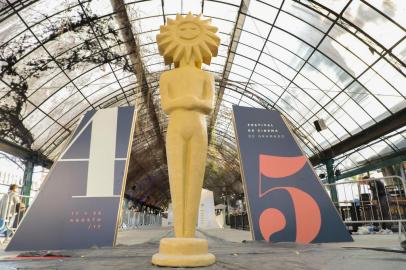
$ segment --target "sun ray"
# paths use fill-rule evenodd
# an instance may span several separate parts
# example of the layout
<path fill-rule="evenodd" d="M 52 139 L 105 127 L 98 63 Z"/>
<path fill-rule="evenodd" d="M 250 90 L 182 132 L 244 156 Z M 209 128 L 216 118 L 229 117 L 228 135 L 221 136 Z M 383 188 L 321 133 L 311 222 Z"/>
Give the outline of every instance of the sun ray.
<path fill-rule="evenodd" d="M 209 38 L 208 38 L 204 40 L 206 41 L 205 42 L 208 47 L 209 47 L 212 52 L 213 56 L 216 56 L 217 54 L 219 44 L 217 43 L 213 40 Z"/>
<path fill-rule="evenodd" d="M 211 32 L 215 33 L 219 30 L 218 29 L 216 26 L 208 25 L 207 24 L 207 28 L 206 26 L 207 30 L 209 30 Z"/>
<path fill-rule="evenodd" d="M 191 12 L 188 12 L 188 13 L 185 18 L 186 19 L 190 20 L 194 19 L 194 17 Z"/>
<path fill-rule="evenodd" d="M 171 36 L 164 36 L 158 35 L 157 38 L 157 42 L 159 47 L 165 47 L 167 44 L 172 42 L 171 38 L 169 37 Z"/>
<path fill-rule="evenodd" d="M 206 64 L 210 64 L 212 55 L 212 53 L 209 48 L 206 44 L 207 43 L 203 42 L 199 44 L 200 49 L 201 47 L 201 51 L 203 58 L 203 62 Z"/>
<path fill-rule="evenodd" d="M 202 20 L 200 21 L 204 24 L 210 24 L 211 22 L 211 18 L 209 18 L 207 19 Z"/>
<path fill-rule="evenodd" d="M 190 46 L 185 46 L 185 52 L 186 62 L 189 62 L 191 58 L 192 52 L 192 47 Z"/>
<path fill-rule="evenodd" d="M 177 44 L 173 42 L 173 43 L 168 44 L 165 49 L 164 52 L 165 55 L 170 55 L 172 56 L 174 52 L 177 47 Z"/>
<path fill-rule="evenodd" d="M 203 59 L 202 54 L 200 50 L 201 49 L 196 46 L 191 47 L 193 48 L 193 52 L 195 55 L 195 61 L 197 61 L 201 63 L 203 62 Z"/>
<path fill-rule="evenodd" d="M 167 19 L 167 23 L 168 27 L 170 25 L 176 24 L 176 21 L 170 18 Z"/>
<path fill-rule="evenodd" d="M 206 35 L 210 38 L 214 40 L 217 44 L 220 44 L 220 38 L 215 34 L 211 32 L 207 32 Z"/>
<path fill-rule="evenodd" d="M 205 42 L 203 42 L 199 44 L 203 56 L 208 55 L 211 57 L 212 55 L 212 53 L 210 49 Z"/>
<path fill-rule="evenodd" d="M 168 26 L 164 25 L 161 25 L 160 28 L 161 35 L 168 31 L 169 30 Z"/>
<path fill-rule="evenodd" d="M 160 38 L 167 37 L 171 37 L 172 35 L 172 34 L 166 27 L 165 30 L 162 30 L 161 28 L 160 34 L 157 35 L 157 37 L 162 37 Z"/>
<path fill-rule="evenodd" d="M 181 58 L 185 53 L 185 48 L 182 46 L 178 46 L 176 49 L 176 50 L 173 57 L 174 62 L 180 62 Z"/>

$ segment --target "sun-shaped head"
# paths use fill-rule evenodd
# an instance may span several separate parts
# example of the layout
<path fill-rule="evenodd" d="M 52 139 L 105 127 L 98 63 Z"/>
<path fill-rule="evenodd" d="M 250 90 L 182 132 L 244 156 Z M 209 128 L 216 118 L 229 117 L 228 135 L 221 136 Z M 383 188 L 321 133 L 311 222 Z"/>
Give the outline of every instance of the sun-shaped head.
<path fill-rule="evenodd" d="M 168 19 L 167 24 L 160 27 L 160 32 L 157 36 L 157 41 L 160 54 L 164 57 L 165 64 L 169 64 L 174 63 L 176 68 L 182 60 L 189 64 L 192 60 L 195 66 L 200 67 L 202 63 L 210 65 L 211 58 L 217 56 L 220 39 L 215 33 L 217 32 L 217 27 L 210 25 L 210 19 L 202 20 L 200 14 L 199 16 L 195 16 L 190 13 L 188 15 L 184 16 L 177 14 L 175 20 L 171 19 Z"/>

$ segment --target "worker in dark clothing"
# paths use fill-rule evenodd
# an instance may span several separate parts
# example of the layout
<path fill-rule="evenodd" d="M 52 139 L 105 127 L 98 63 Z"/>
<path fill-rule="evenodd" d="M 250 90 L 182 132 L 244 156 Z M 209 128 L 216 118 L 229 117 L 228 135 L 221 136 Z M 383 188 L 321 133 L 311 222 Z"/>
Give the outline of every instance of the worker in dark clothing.
<path fill-rule="evenodd" d="M 388 198 L 385 187 L 384 183 L 380 180 L 378 179 L 376 180 L 366 181 L 370 188 L 372 195 L 372 200 L 373 204 L 377 207 L 376 209 L 377 213 L 376 217 L 381 217 L 378 219 L 385 220 L 391 220 L 389 203 L 390 198 Z M 391 227 L 391 223 L 382 223 L 382 229 L 390 229 Z M 366 180 L 370 178 L 366 176 L 367 177 L 363 177 L 363 180 Z"/>

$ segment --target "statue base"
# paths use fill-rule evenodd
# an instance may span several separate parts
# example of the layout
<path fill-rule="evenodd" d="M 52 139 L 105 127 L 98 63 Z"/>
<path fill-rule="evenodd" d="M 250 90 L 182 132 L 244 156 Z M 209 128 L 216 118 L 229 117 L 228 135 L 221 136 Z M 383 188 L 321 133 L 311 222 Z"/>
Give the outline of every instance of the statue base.
<path fill-rule="evenodd" d="M 193 238 L 163 238 L 160 242 L 159 253 L 153 255 L 152 259 L 152 263 L 159 266 L 180 267 L 192 267 L 207 266 L 215 263 L 215 256 L 208 252 L 208 244 L 207 240 L 203 239 Z"/>

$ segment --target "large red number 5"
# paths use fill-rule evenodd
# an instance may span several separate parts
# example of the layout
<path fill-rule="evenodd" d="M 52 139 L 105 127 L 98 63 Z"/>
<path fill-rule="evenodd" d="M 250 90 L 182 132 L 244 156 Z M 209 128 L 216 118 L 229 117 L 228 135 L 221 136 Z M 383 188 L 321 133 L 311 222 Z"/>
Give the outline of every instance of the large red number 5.
<path fill-rule="evenodd" d="M 296 242 L 301 243 L 309 243 L 315 239 L 319 232 L 321 225 L 321 216 L 319 207 L 316 201 L 307 193 L 299 189 L 292 187 L 278 187 L 270 190 L 270 191 L 277 190 L 285 190 L 289 192 L 293 202 L 296 219 Z M 264 239 L 269 241 L 271 235 L 285 228 L 286 224 L 286 219 L 282 212 L 274 208 L 267 208 L 260 214 L 259 223 L 261 233 Z"/>
<path fill-rule="evenodd" d="M 320 231 L 321 223 L 321 216 L 320 209 L 314 198 L 302 190 L 294 187 L 275 187 L 262 192 L 262 175 L 273 178 L 280 178 L 287 177 L 296 173 L 302 169 L 306 163 L 306 159 L 304 156 L 290 157 L 283 157 L 266 155 L 260 154 L 259 159 L 259 196 L 260 198 L 273 191 L 278 190 L 285 190 L 289 193 L 293 203 L 296 220 L 296 242 L 301 243 L 309 243 L 315 239 Z M 261 233 L 264 239 L 269 241 L 271 235 L 282 230 L 286 227 L 286 219 L 284 214 L 279 210 L 275 208 L 266 208 L 261 214 L 259 220 L 259 225 Z"/>

